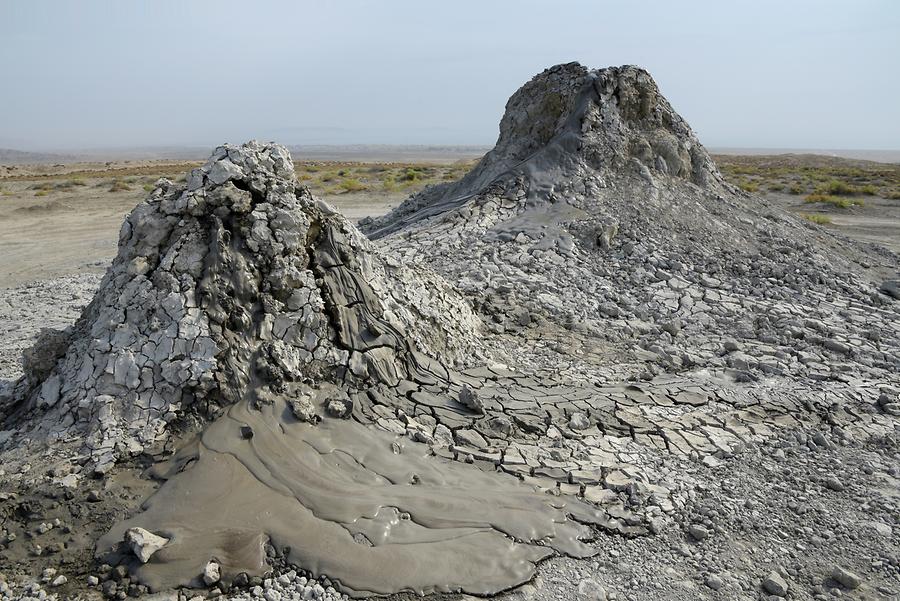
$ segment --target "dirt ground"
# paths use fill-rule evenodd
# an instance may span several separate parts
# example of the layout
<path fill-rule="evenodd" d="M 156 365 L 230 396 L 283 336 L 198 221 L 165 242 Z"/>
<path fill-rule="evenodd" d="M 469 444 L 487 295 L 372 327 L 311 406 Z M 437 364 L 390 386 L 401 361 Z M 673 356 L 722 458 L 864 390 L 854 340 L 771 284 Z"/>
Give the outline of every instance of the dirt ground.
<path fill-rule="evenodd" d="M 176 161 L 124 161 L 120 162 L 11 166 L 0 166 L 0 257 L 0 289 L 49 278 L 84 273 L 102 273 L 116 252 L 118 232 L 124 216 L 147 195 L 158 177 L 179 178 L 195 164 Z M 732 182 L 765 197 L 792 212 L 822 221 L 818 224 L 857 239 L 882 245 L 900 252 L 900 200 L 890 198 L 899 179 L 900 166 L 809 155 L 785 155 L 781 157 L 717 156 L 724 174 Z M 318 196 L 324 198 L 352 219 L 381 214 L 426 185 L 461 176 L 472 165 L 471 161 L 444 161 L 389 163 L 334 161 L 303 161 L 297 163 L 298 177 Z M 834 181 L 846 181 L 860 190 L 873 183 L 875 192 L 844 208 L 830 202 L 809 202 L 809 197 L 784 191 L 790 186 L 800 186 L 803 193 L 815 191 L 815 186 Z"/>
<path fill-rule="evenodd" d="M 66 168 L 47 166 L 7 170 L 5 177 L 0 173 L 0 272 L 0 289 L 46 279 L 85 273 L 103 273 L 116 252 L 119 229 L 126 214 L 149 193 L 155 180 L 166 175 L 174 180 L 193 165 L 162 162 L 138 166 L 129 166 L 94 164 Z M 315 190 L 318 181 L 304 182 L 351 219 L 384 213 L 411 193 L 429 183 L 425 178 L 408 186 L 400 186 L 391 191 L 366 189 L 354 192 Z M 329 173 L 341 169 L 327 169 Z"/>

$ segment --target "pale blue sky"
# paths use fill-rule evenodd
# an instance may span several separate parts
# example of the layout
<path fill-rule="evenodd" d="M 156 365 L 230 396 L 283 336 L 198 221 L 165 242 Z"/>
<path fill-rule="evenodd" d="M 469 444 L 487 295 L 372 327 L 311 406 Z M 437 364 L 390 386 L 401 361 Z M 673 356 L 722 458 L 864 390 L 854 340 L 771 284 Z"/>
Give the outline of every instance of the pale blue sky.
<path fill-rule="evenodd" d="M 648 68 L 665 94 L 708 146 L 900 149 L 900 2 L 885 0 L 616 1 L 409 0 L 231 1 L 221 0 L 93 1 L 0 0 L 0 147 L 42 150 L 147 145 L 207 145 L 256 137 L 289 143 L 493 144 L 505 101 L 519 86 L 548 65 L 575 60 L 592 67 L 631 63 Z"/>

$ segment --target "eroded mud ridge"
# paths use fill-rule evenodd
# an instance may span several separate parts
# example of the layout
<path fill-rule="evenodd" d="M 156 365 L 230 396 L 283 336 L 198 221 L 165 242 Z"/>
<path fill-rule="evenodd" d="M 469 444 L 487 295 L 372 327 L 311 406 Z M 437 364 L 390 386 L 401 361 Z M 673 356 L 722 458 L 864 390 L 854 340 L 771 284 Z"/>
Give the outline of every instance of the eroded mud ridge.
<path fill-rule="evenodd" d="M 7 476 L 31 492 L 30 464 L 42 465 L 72 514 L 94 479 L 138 492 L 106 510 L 128 518 L 112 520 L 89 549 L 82 539 L 56 549 L 64 559 L 88 551 L 105 570 L 107 598 L 128 579 L 154 590 L 187 587 L 241 588 L 269 571 L 274 559 L 324 577 L 351 596 L 452 591 L 491 595 L 531 580 L 540 562 L 552 555 L 585 559 L 613 545 L 677 531 L 697 545 L 760 516 L 739 498 L 724 522 L 702 491 L 725 487 L 729 465 L 749 467 L 765 449 L 778 448 L 761 461 L 771 476 L 793 443 L 812 453 L 896 457 L 900 385 L 900 307 L 888 291 L 899 259 L 884 249 L 863 246 L 805 224 L 725 184 L 700 142 L 659 92 L 650 75 L 634 66 L 594 70 L 570 63 L 542 72 L 510 98 L 496 147 L 462 180 L 426 189 L 383 218 L 360 224 L 371 239 L 295 182 L 289 154 L 277 145 L 224 146 L 180 186 L 163 180 L 123 225 L 118 256 L 78 321 L 66 331 L 46 330 L 24 357 L 25 375 L 0 396 L 0 445 Z M 864 509 L 883 534 L 896 513 L 897 470 L 880 473 L 880 459 L 865 468 L 879 478 Z M 784 595 L 800 568 L 707 584 L 742 599 L 760 592 Z M 4 557 L 24 558 L 34 551 L 26 537 L 7 539 Z M 833 492 L 847 487 L 818 465 L 815 481 Z M 897 553 L 897 541 L 879 540 L 884 553 Z M 865 586 L 890 591 L 883 578 Z"/>

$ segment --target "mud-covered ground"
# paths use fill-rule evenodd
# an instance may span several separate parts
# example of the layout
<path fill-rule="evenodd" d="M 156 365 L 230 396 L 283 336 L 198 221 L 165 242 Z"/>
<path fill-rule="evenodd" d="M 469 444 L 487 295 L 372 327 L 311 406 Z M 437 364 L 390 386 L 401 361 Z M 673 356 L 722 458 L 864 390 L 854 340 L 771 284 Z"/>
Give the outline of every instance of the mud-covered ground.
<path fill-rule="evenodd" d="M 597 541 L 598 555 L 591 560 L 553 559 L 541 565 L 535 581 L 500 597 L 509 600 L 618 599 L 766 599 L 763 583 L 773 570 L 779 572 L 788 586 L 788 598 L 897 599 L 900 591 L 900 453 L 895 440 L 877 439 L 864 442 L 802 427 L 784 431 L 763 445 L 749 445 L 734 457 L 718 460 L 670 455 L 662 469 L 676 474 L 689 491 L 685 507 L 674 512 L 674 519 L 654 535 L 632 538 L 600 534 Z M 155 489 L 155 483 L 140 478 L 140 462 L 118 473 L 116 479 L 72 481 L 66 478 L 71 466 L 48 457 L 38 465 L 29 466 L 32 485 L 11 490 L 0 486 L 0 527 L 5 537 L 0 544 L 0 570 L 10 582 L 27 577 L 46 580 L 43 588 L 64 598 L 73 591 L 99 600 L 105 592 L 142 593 L 122 572 L 93 560 L 93 538 L 135 511 L 144 497 Z M 5 291 L 22 326 L 15 338 L 4 335 L 0 347 L 4 379 L 16 375 L 14 361 L 39 327 L 74 320 L 81 304 L 88 301 L 100 279 L 94 275 L 83 275 Z M 851 589 L 832 578 L 838 567 L 859 577 L 859 588 Z M 56 311 L 52 323 L 43 316 L 61 289 L 71 299 Z M 96 577 L 101 584 L 84 590 L 89 577 Z M 459 595 L 443 595 L 443 599 L 474 599 Z M 66 582 L 52 586 L 62 574 Z M 699 541 L 690 531 L 701 532 Z"/>
<path fill-rule="evenodd" d="M 510 599 L 647 599 L 758 599 L 783 586 L 786 598 L 898 599 L 900 593 L 900 454 L 895 439 L 877 437 L 864 441 L 800 424 L 724 459 L 670 455 L 661 469 L 676 475 L 686 491 L 684 503 L 654 535 L 631 538 L 601 534 L 597 540 L 598 556 L 589 560 L 553 559 L 542 564 L 536 580 L 500 597 Z M 166 164 L 149 169 L 152 173 L 107 173 L 102 165 L 97 173 L 54 172 L 46 176 L 22 171 L 0 182 L 0 249 L 5 260 L 0 267 L 0 384 L 19 376 L 18 358 L 42 327 L 62 328 L 71 323 L 96 290 L 103 270 L 114 255 L 121 217 L 146 194 L 142 187 L 159 176 L 181 174 L 183 166 Z M 33 578 L 49 593 L 65 598 L 75 592 L 87 598 L 123 598 L 143 593 L 121 571 L 94 561 L 92 542 L 115 522 L 134 512 L 155 484 L 140 477 L 140 461 L 120 471 L 115 479 L 67 479 L 72 467 L 49 456 L 25 468 L 21 487 L 5 487 L 6 466 L 0 467 L 0 596 L 30 596 L 16 581 Z M 900 200 L 890 198 L 889 183 L 860 203 L 806 202 L 818 184 L 811 182 L 801 195 L 767 188 L 765 194 L 792 212 L 828 217 L 818 225 L 897 250 L 900 242 Z M 386 178 L 406 177 L 409 166 L 373 170 L 373 166 L 331 165 L 306 172 L 317 185 L 338 188 L 323 196 L 352 218 L 381 214 L 416 187 L 443 176 L 432 174 L 391 190 Z M 780 163 L 778 176 L 787 181 L 805 181 L 809 174 L 798 164 L 796 175 L 785 174 Z M 770 176 L 726 171 L 731 176 L 763 181 Z M 861 190 L 870 183 L 854 180 L 847 184 Z M 829 170 L 825 184 L 841 176 Z M 467 596 L 445 595 L 445 599 L 463 599 Z"/>

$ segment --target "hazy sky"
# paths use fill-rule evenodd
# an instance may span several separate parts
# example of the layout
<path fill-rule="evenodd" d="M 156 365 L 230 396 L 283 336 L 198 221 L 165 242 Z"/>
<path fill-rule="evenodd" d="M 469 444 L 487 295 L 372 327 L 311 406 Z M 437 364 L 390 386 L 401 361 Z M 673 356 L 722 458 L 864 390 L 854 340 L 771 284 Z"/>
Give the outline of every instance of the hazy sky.
<path fill-rule="evenodd" d="M 407 0 L 231 1 L 216 0 L 94 1 L 0 0 L 0 148 L 55 149 L 147 145 L 207 145 L 256 137 L 290 143 L 493 144 L 505 102 L 517 88 L 548 65 L 576 60 L 593 67 L 631 63 L 648 68 L 664 93 L 708 146 L 900 149 L 900 2 L 892 0 L 604 1 Z"/>

